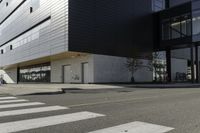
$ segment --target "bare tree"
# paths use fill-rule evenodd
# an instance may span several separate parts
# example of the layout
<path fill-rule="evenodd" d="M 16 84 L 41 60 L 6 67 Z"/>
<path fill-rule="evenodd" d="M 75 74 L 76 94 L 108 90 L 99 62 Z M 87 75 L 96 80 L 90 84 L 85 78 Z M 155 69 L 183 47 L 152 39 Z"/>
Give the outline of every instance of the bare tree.
<path fill-rule="evenodd" d="M 140 68 L 141 68 L 142 64 L 143 64 L 141 60 L 133 58 L 128 58 L 126 64 L 126 66 L 131 73 L 131 82 L 135 82 L 135 80 L 134 75 L 136 71 Z"/>
<path fill-rule="evenodd" d="M 137 54 L 133 55 L 133 58 L 127 58 L 126 66 L 131 73 L 131 82 L 135 82 L 135 80 L 134 75 L 137 70 L 142 68 L 146 68 L 150 71 L 153 71 L 152 63 L 153 57 L 152 53 L 148 53 L 138 56 L 140 54 Z M 144 62 L 145 59 L 145 64 Z"/>

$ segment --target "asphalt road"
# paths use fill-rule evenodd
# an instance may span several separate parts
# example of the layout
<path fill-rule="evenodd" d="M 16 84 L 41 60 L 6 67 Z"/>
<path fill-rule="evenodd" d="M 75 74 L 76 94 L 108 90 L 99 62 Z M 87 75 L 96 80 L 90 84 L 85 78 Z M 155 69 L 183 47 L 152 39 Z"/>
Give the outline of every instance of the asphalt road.
<path fill-rule="evenodd" d="M 45 93 L 29 95 L 17 96 L 17 99 L 23 99 L 30 100 L 25 103 L 38 102 L 45 103 L 45 105 L 34 105 L 35 108 L 50 106 L 55 106 L 68 107 L 68 109 L 50 111 L 35 113 L 17 115 L 0 117 L 0 132 L 2 133 L 4 128 L 9 125 L 18 125 L 18 132 L 23 133 L 85 133 L 102 129 L 113 127 L 120 125 L 137 121 L 155 125 L 173 128 L 173 130 L 167 131 L 167 133 L 200 133 L 200 88 L 159 89 L 146 89 L 126 88 L 124 89 L 91 90 L 66 90 L 66 93 L 61 94 L 51 93 Z M 64 120 L 70 113 L 69 118 L 75 121 L 73 122 L 69 120 L 60 124 L 45 125 L 43 122 L 43 118 L 48 118 L 47 121 L 52 122 L 57 119 Z M 29 106 L 6 108 L 1 109 L 1 105 L 7 105 L 8 103 L 4 104 L 0 104 L 0 116 L 2 111 L 7 111 L 29 109 L 34 108 Z M 147 128 L 145 133 L 164 133 L 160 131 L 152 132 L 147 127 L 143 127 L 142 131 Z M 85 111 L 89 113 L 93 113 L 98 116 L 87 116 L 87 114 L 83 114 L 83 119 L 81 114 Z M 37 123 L 44 124 L 42 127 L 37 127 Z M 135 133 L 127 129 L 123 132 Z M 23 102 L 9 103 L 15 105 Z M 34 125 L 34 121 L 36 125 L 35 129 L 30 127 Z M 61 116 L 55 119 L 51 116 Z M 1 95 L 1 97 L 8 97 L 8 95 Z M 15 131 L 15 127 L 10 127 L 14 129 L 10 131 Z M 22 131 L 24 127 L 29 129 Z M 30 122 L 32 125 L 25 125 Z M 71 114 L 76 113 L 74 117 Z M 140 133 L 140 129 L 138 129 L 138 133 Z M 113 129 L 112 133 L 116 133 Z M 17 100 L 15 99 L 7 99 L 10 100 Z M 82 120 L 75 120 L 77 118 Z M 25 120 L 31 120 L 29 121 L 23 121 Z M 21 123 L 16 123 L 20 121 Z M 6 128 L 4 132 L 6 133 Z"/>

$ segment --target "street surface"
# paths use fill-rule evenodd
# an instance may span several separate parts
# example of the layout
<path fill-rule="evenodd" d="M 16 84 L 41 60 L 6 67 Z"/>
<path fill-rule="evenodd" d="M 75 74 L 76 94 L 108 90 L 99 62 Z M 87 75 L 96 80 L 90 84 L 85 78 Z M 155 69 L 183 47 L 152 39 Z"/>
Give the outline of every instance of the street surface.
<path fill-rule="evenodd" d="M 8 133 L 12 132 L 27 133 L 200 133 L 200 88 L 175 88 L 171 89 L 137 88 L 126 87 L 128 88 L 104 89 L 92 90 L 70 89 L 69 88 L 64 91 L 67 93 L 39 93 L 14 96 L 7 94 L 0 94 L 0 133 Z"/>

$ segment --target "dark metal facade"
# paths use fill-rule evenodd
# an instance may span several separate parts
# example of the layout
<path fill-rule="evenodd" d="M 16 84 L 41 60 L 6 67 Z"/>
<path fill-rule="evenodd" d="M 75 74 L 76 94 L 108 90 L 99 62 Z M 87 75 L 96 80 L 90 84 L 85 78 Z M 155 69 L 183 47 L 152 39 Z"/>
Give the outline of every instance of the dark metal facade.
<path fill-rule="evenodd" d="M 133 56 L 136 54 L 147 52 L 152 52 L 153 50 L 154 39 L 153 34 L 154 27 L 153 26 L 152 5 L 152 1 L 148 0 L 112 0 L 89 0 L 85 1 L 81 0 L 69 0 L 69 51 L 75 51 L 93 53 L 98 54 L 102 54 L 122 56 Z"/>

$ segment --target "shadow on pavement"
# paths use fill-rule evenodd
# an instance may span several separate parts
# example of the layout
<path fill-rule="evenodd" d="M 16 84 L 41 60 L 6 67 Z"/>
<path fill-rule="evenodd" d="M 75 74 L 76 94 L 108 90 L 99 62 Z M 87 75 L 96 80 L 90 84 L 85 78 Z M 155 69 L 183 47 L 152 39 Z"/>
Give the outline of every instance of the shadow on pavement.
<path fill-rule="evenodd" d="M 103 88 L 104 89 L 90 89 L 86 90 L 88 89 L 72 88 L 62 88 L 61 91 L 53 92 L 42 92 L 27 94 L 21 95 L 19 96 L 24 96 L 39 95 L 58 95 L 67 93 L 78 94 L 92 94 L 107 93 L 111 92 L 122 93 L 126 93 L 135 91 L 135 89 L 126 88 L 122 89 L 123 88 L 118 89 L 120 88 L 114 89 L 109 89 L 111 88 L 107 89 Z"/>
<path fill-rule="evenodd" d="M 98 93 L 104 93 L 115 92 L 119 93 L 132 92 L 136 90 L 133 88 L 132 89 L 128 88 L 122 88 L 118 89 L 120 88 L 113 89 L 109 89 L 111 88 L 107 89 L 106 88 L 100 89 L 87 89 L 73 88 L 63 88 L 62 91 L 66 93 L 83 93 L 84 94 L 95 93 L 93 94 Z"/>
<path fill-rule="evenodd" d="M 28 94 L 19 95 L 21 96 L 25 96 L 38 95 L 58 95 L 66 93 L 62 91 L 57 91 L 59 92 L 41 92 Z"/>
<path fill-rule="evenodd" d="M 148 90 L 165 89 L 172 89 L 174 88 L 179 89 L 183 89 L 188 88 L 186 89 L 193 88 L 200 88 L 200 84 L 142 84 L 144 85 L 138 84 L 135 84 L 131 85 L 120 85 L 121 88 L 105 88 L 91 89 L 71 88 L 61 88 L 61 90 L 60 91 L 52 92 L 39 92 L 27 94 L 19 95 L 22 96 L 39 95 L 59 95 L 67 93 L 78 94 L 91 94 L 108 93 L 113 93 L 111 92 L 120 93 L 125 93 L 132 92 L 140 90 Z"/>

